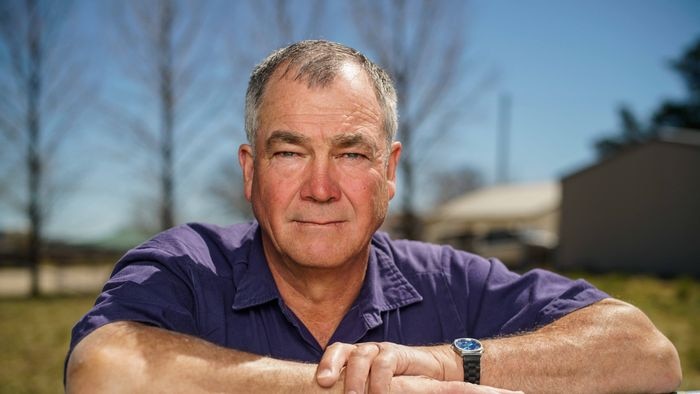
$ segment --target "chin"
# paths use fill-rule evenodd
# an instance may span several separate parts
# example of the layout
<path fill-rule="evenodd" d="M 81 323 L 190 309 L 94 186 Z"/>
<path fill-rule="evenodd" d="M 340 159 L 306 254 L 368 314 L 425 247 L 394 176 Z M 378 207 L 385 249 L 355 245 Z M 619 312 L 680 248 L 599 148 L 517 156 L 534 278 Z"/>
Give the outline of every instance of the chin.
<path fill-rule="evenodd" d="M 310 246 L 303 247 L 304 243 L 299 243 L 297 248 L 290 251 L 289 256 L 298 264 L 307 268 L 330 269 L 340 267 L 352 261 L 353 255 L 347 248 L 347 244 L 342 245 L 346 247 L 338 247 L 338 242 L 344 242 L 343 241 L 329 242 L 324 243 L 324 247 L 317 248 Z"/>
<path fill-rule="evenodd" d="M 309 268 L 329 269 L 338 267 L 343 265 L 348 259 L 347 257 L 334 255 L 311 253 L 301 253 L 296 256 L 290 255 L 293 259 L 296 262 L 300 265 Z"/>

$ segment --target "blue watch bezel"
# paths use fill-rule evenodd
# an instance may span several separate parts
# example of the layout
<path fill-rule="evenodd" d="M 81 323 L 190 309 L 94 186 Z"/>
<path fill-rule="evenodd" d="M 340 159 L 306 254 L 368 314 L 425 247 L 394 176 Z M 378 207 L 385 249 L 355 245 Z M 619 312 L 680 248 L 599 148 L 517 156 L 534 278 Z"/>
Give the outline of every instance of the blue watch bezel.
<path fill-rule="evenodd" d="M 483 346 L 479 340 L 471 338 L 458 338 L 453 341 L 452 347 L 455 351 L 461 355 L 481 355 L 483 352 Z"/>

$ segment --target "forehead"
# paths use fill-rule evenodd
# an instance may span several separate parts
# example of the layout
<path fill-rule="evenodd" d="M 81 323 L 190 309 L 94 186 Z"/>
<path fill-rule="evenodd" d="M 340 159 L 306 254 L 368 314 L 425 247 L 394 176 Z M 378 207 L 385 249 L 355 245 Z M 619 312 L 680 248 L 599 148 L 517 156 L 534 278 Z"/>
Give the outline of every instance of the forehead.
<path fill-rule="evenodd" d="M 296 123 L 321 124 L 341 123 L 346 126 L 360 125 L 364 128 L 381 128 L 382 122 L 381 109 L 368 76 L 359 66 L 352 63 L 345 63 L 340 68 L 331 82 L 322 86 L 316 85 L 310 86 L 307 79 L 294 79 L 297 70 L 288 70 L 282 65 L 272 76 L 265 90 L 259 111 L 259 132 L 265 133 L 276 127 L 289 127 Z"/>

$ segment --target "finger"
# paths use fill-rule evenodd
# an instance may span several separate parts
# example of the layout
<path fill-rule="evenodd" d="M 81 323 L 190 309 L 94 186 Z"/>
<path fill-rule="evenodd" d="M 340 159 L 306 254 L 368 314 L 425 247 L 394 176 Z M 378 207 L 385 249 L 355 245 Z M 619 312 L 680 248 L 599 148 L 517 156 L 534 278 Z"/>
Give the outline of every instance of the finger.
<path fill-rule="evenodd" d="M 355 349 L 355 345 L 353 345 L 337 342 L 327 347 L 317 367 L 316 378 L 318 384 L 323 387 L 331 387 L 339 380 L 342 369 L 346 363 L 348 358 L 353 350 Z"/>
<path fill-rule="evenodd" d="M 390 386 L 392 379 L 396 373 L 398 360 L 397 353 L 393 346 L 382 344 L 378 344 L 379 352 L 372 362 L 369 379 L 369 393 L 385 393 L 389 392 Z"/>
<path fill-rule="evenodd" d="M 380 352 L 379 346 L 375 343 L 363 343 L 357 345 L 348 357 L 345 370 L 345 392 L 364 393 L 367 384 L 371 366 L 375 358 Z"/>

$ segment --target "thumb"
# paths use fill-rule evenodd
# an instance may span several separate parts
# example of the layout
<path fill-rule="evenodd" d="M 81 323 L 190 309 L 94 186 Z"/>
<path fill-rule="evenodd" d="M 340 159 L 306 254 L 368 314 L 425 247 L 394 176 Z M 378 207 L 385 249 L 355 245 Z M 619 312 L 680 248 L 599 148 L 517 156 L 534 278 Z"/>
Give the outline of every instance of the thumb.
<path fill-rule="evenodd" d="M 347 361 L 348 356 L 354 347 L 353 345 L 341 343 L 334 343 L 326 349 L 318 365 L 316 373 L 316 380 L 319 385 L 326 388 L 332 387 L 340 378 L 341 372 Z"/>

